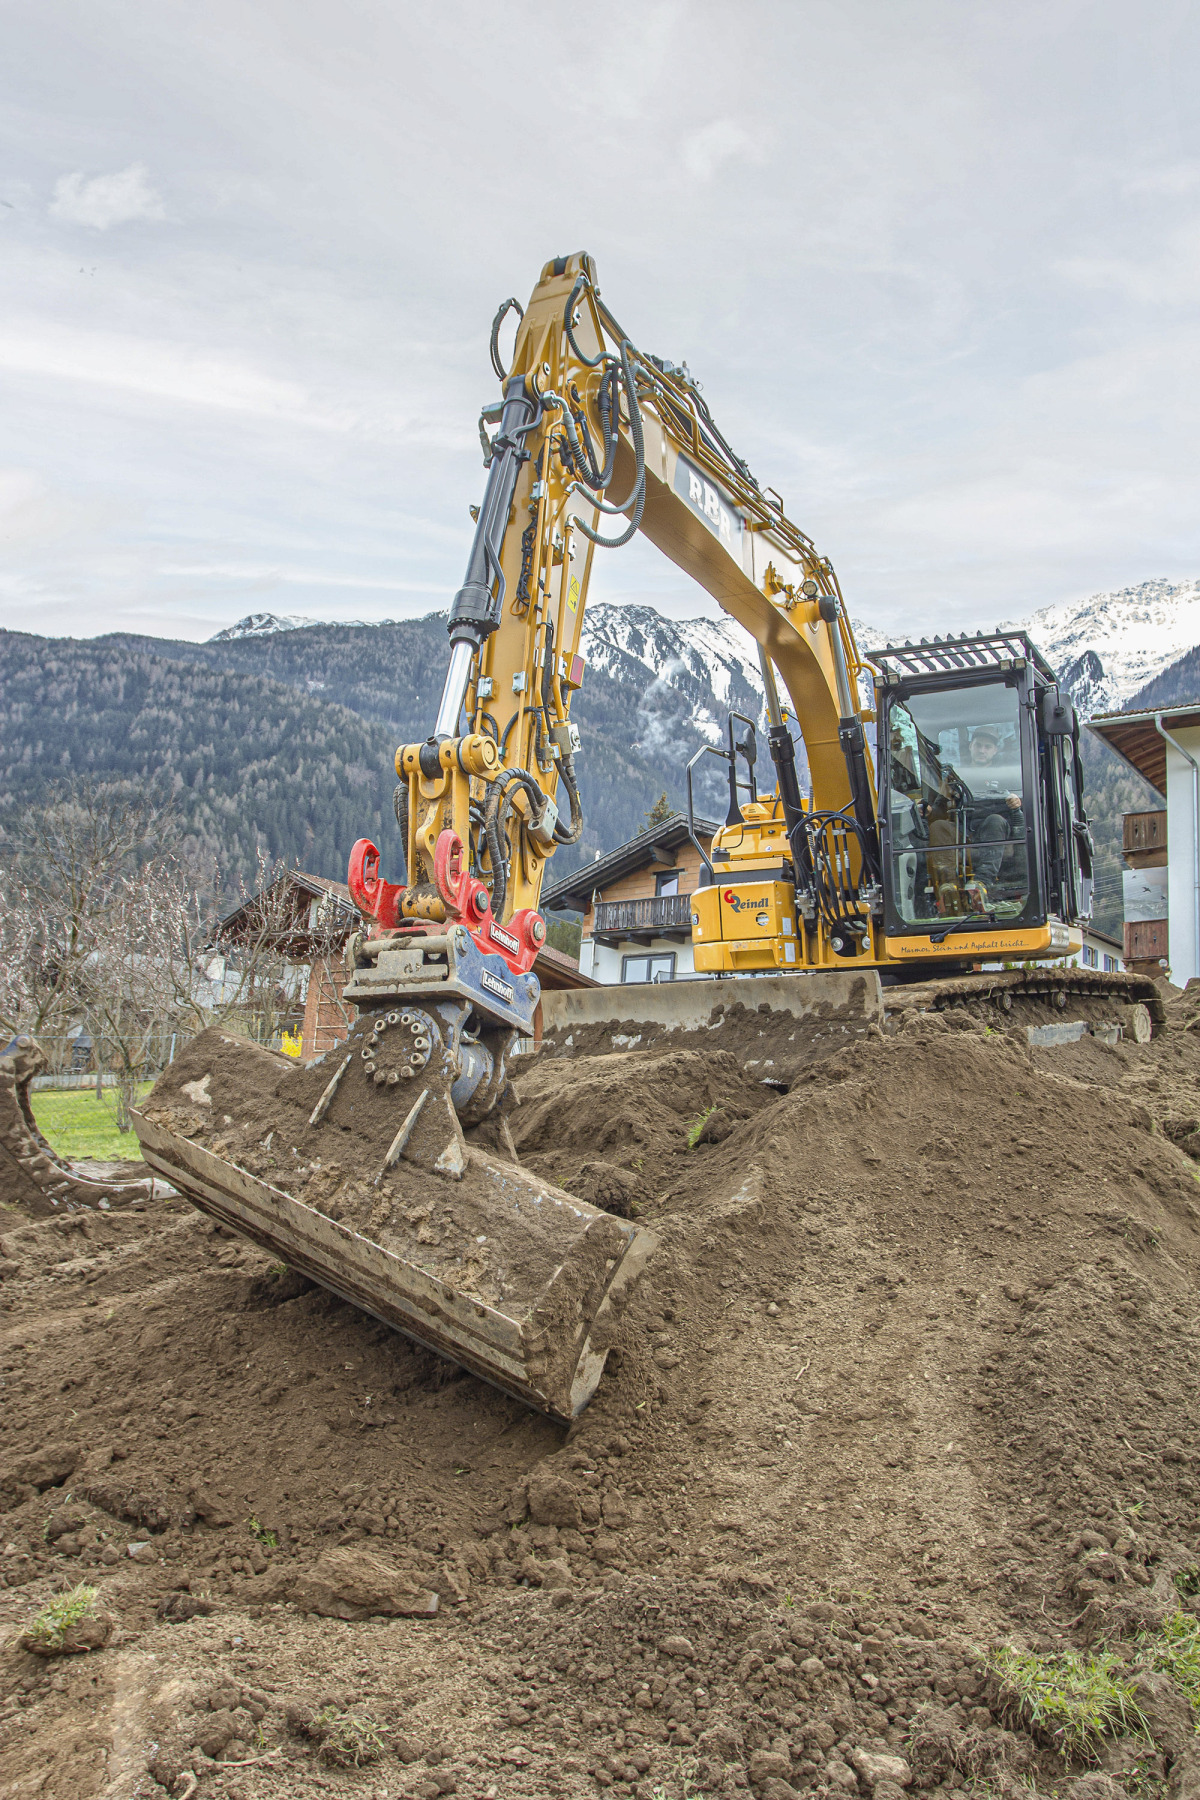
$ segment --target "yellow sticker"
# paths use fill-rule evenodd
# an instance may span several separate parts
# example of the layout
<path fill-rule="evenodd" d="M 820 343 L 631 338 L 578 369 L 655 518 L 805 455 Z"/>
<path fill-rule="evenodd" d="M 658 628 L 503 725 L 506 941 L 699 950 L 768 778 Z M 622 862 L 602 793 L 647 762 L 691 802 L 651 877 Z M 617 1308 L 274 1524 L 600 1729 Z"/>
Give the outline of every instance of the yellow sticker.
<path fill-rule="evenodd" d="M 577 609 L 579 594 L 579 581 L 577 577 L 572 577 L 569 584 L 567 599 L 568 606 L 574 613 Z"/>

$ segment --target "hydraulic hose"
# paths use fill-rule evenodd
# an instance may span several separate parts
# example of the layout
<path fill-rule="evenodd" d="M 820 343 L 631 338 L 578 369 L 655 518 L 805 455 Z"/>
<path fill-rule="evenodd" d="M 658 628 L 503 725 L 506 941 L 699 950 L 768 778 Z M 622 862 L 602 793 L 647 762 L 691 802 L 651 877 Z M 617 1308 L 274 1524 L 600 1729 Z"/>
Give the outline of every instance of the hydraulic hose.
<path fill-rule="evenodd" d="M 589 500 L 602 512 L 615 515 L 624 512 L 644 489 L 644 434 L 633 374 L 629 359 L 630 344 L 625 339 L 621 346 L 622 371 L 630 418 L 630 429 L 634 444 L 636 465 L 634 485 L 627 497 L 618 503 L 589 494 Z M 603 540 L 595 537 L 584 526 L 585 534 L 600 544 Z M 583 491 L 579 483 L 575 483 L 570 491 Z"/>
<path fill-rule="evenodd" d="M 645 501 L 644 477 L 638 492 L 634 514 L 626 531 L 617 537 L 607 538 L 595 532 L 581 519 L 576 515 L 572 515 L 573 522 L 586 538 L 599 547 L 612 548 L 621 547 L 632 539 L 640 527 Z"/>
<path fill-rule="evenodd" d="M 515 297 L 510 297 L 501 304 L 492 323 L 490 339 L 490 357 L 495 374 L 500 381 L 507 381 L 508 373 L 501 364 L 499 354 L 498 333 L 504 318 L 510 310 L 515 310 L 519 319 L 524 319 L 524 310 Z"/>
<path fill-rule="evenodd" d="M 409 797 L 407 783 L 401 782 L 395 786 L 393 800 L 395 817 L 400 830 L 401 842 L 401 852 L 406 872 L 407 864 L 408 829 L 409 817 Z"/>
<path fill-rule="evenodd" d="M 564 313 L 564 327 L 573 354 L 585 367 L 594 368 L 600 366 L 606 359 L 608 353 L 602 350 L 596 357 L 588 357 L 581 350 L 574 336 L 572 317 L 577 299 L 584 288 L 592 286 L 588 276 L 581 273 L 577 278 L 567 302 Z"/>
<path fill-rule="evenodd" d="M 512 805 L 510 789 L 515 785 L 524 787 L 532 806 L 541 809 L 546 797 L 528 772 L 522 769 L 505 770 L 490 784 L 485 805 L 484 830 L 493 877 L 491 896 L 493 916 L 502 918 L 508 882 L 505 866 L 503 833 Z"/>
<path fill-rule="evenodd" d="M 560 774 L 569 796 L 571 820 L 569 828 L 562 825 L 561 820 L 555 829 L 555 842 L 565 845 L 577 843 L 582 833 L 583 821 L 582 807 L 573 767 L 573 756 L 569 753 L 563 756 L 560 765 Z"/>

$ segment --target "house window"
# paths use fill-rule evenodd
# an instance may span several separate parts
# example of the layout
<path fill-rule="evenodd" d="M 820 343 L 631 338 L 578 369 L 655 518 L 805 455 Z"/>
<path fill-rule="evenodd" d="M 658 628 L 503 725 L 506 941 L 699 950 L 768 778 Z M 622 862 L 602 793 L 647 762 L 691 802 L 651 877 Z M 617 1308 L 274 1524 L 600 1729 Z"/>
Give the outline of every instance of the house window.
<path fill-rule="evenodd" d="M 1088 967 L 1097 967 L 1097 951 L 1092 947 L 1085 944 L 1082 949 L 1082 965 Z"/>
<path fill-rule="evenodd" d="M 1104 972 L 1116 972 L 1117 968 L 1117 959 L 1109 954 L 1105 953 L 1103 959 L 1103 964 Z"/>
<path fill-rule="evenodd" d="M 675 952 L 623 956 L 622 964 L 622 983 L 662 982 L 673 980 L 675 969 Z"/>
<path fill-rule="evenodd" d="M 674 896 L 680 892 L 679 884 L 681 871 L 677 868 L 657 872 L 655 878 L 655 891 L 656 897 Z"/>

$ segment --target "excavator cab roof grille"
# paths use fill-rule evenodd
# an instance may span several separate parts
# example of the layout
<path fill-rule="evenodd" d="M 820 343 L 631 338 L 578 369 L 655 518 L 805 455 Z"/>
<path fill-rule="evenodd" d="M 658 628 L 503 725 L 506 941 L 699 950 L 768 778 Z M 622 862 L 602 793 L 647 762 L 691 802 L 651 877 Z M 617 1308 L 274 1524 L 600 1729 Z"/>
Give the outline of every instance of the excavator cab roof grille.
<path fill-rule="evenodd" d="M 1054 671 L 1022 630 L 985 635 L 947 636 L 895 645 L 864 653 L 865 660 L 879 667 L 887 681 L 893 682 L 941 673 L 1010 668 L 1026 661 L 1033 664 L 1039 676 L 1050 682 L 1057 680 Z"/>

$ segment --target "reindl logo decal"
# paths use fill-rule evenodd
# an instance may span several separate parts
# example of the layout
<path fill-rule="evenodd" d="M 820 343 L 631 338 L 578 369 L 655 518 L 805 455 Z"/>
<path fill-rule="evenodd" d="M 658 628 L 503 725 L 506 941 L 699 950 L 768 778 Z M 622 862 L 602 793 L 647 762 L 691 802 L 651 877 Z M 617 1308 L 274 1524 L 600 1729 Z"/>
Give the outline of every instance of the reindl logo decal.
<path fill-rule="evenodd" d="M 722 899 L 730 908 L 736 912 L 755 910 L 761 910 L 767 906 L 769 898 L 765 895 L 740 897 L 736 895 L 732 889 L 725 889 L 722 895 Z"/>

